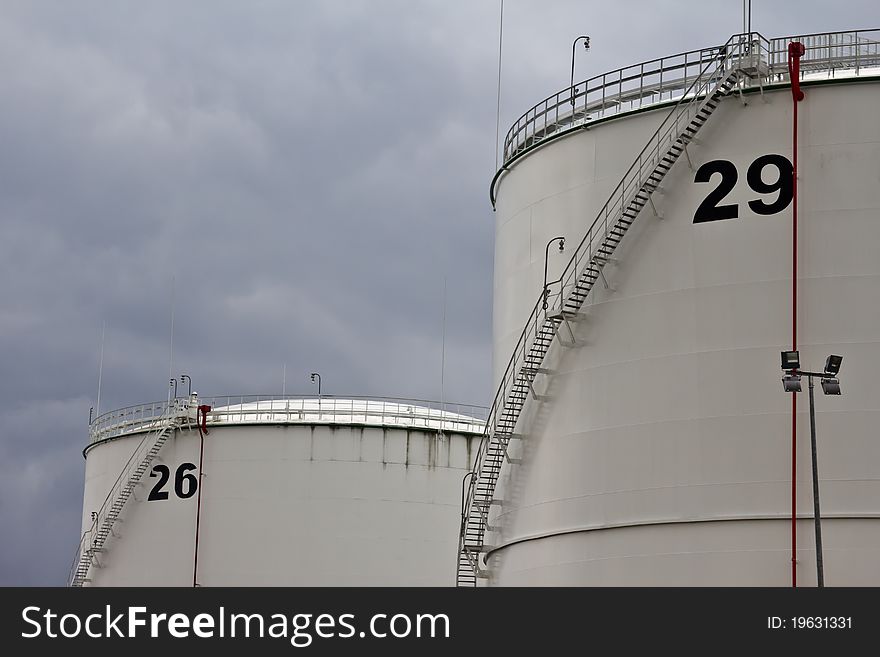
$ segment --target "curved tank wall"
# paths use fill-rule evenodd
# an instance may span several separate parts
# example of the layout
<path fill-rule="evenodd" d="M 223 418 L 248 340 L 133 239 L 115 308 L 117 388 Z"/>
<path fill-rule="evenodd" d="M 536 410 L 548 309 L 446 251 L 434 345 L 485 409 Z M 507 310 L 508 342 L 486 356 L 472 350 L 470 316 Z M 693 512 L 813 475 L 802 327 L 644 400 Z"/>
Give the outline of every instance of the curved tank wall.
<path fill-rule="evenodd" d="M 190 586 L 194 585 L 196 521 L 199 515 L 198 565 L 195 580 L 199 586 L 381 586 L 402 585 L 449 586 L 455 584 L 452 560 L 460 518 L 461 481 L 472 461 L 472 451 L 482 431 L 481 420 L 446 412 L 440 434 L 439 411 L 403 403 L 382 403 L 384 411 L 347 414 L 343 407 L 353 404 L 364 409 L 370 402 L 324 399 L 321 416 L 314 400 L 307 400 L 305 417 L 291 413 L 255 414 L 255 405 L 220 408 L 209 414 L 201 473 L 199 469 L 200 434 L 195 425 L 176 431 L 162 448 L 114 527 L 114 534 L 87 577 L 92 586 Z M 83 531 L 92 525 L 91 512 L 100 509 L 109 490 L 145 433 L 136 429 L 90 446 L 86 451 Z M 201 499 L 191 483 L 201 480 Z M 303 400 L 290 400 L 290 405 L 303 407 Z M 163 466 L 169 477 L 163 484 Z"/>
<path fill-rule="evenodd" d="M 780 192 L 763 193 L 780 175 L 764 156 L 792 157 L 792 99 L 789 87 L 725 100 L 688 150 L 693 169 L 682 156 L 654 196 L 660 218 L 647 205 L 605 269 L 609 289 L 596 285 L 573 328 L 579 346 L 554 344 L 534 385 L 542 400 L 526 402 L 497 492 L 503 503 L 492 507 L 487 538 L 490 584 L 505 585 L 790 585 L 791 399 L 782 389 L 779 353 L 791 344 L 791 205 L 767 215 L 755 212 L 756 200 L 771 206 Z M 826 585 L 880 585 L 880 443 L 876 431 L 880 418 L 880 124 L 876 121 L 879 85 L 876 79 L 804 87 L 807 99 L 800 104 L 799 241 L 799 344 L 803 368 L 821 369 L 829 353 L 843 354 L 842 397 L 823 396 L 817 382 L 816 409 Z M 568 135 L 521 157 L 500 180 L 497 193 L 493 371 L 497 383 L 543 284 L 545 246 L 552 237 L 564 235 L 573 247 L 668 109 L 627 116 Z M 798 576 L 800 584 L 816 585 L 806 379 L 798 403 Z M 738 217 L 694 224 L 694 214 L 723 176 L 696 183 L 695 171 L 708 162 L 724 160 L 735 170 L 736 181 L 718 205 L 736 205 Z M 547 279 L 556 279 L 569 258 L 550 247 Z"/>

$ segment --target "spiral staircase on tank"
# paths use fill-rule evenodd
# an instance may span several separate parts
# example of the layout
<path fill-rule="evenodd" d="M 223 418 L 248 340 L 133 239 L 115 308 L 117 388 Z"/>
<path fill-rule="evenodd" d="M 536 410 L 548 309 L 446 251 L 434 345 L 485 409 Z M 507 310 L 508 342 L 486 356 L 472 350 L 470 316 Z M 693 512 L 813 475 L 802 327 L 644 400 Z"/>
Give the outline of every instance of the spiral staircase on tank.
<path fill-rule="evenodd" d="M 768 70 L 765 56 L 770 43 L 755 33 L 734 36 L 708 61 L 652 136 L 618 184 L 579 244 L 560 279 L 560 290 L 552 306 L 545 308 L 546 289 L 538 298 L 501 380 L 471 472 L 466 477 L 463 493 L 457 571 L 457 586 L 475 586 L 486 574 L 481 561 L 492 546 L 484 543 L 489 526 L 489 508 L 496 503 L 495 492 L 509 444 L 526 401 L 534 392 L 533 383 L 537 374 L 544 372 L 544 359 L 564 323 L 574 339 L 569 322 L 575 319 L 597 280 L 604 279 L 603 269 L 646 205 L 653 205 L 652 195 L 725 97 L 745 78 L 763 79 Z"/>
<path fill-rule="evenodd" d="M 176 399 L 168 405 L 167 411 L 153 422 L 150 431 L 146 433 L 126 463 L 104 501 L 99 511 L 94 514 L 92 525 L 83 534 L 68 577 L 69 587 L 80 587 L 89 582 L 92 569 L 100 566 L 99 557 L 109 549 L 108 540 L 113 533 L 115 525 L 144 475 L 167 441 L 180 428 L 191 425 L 197 418 L 194 414 L 196 399 L 186 400 Z"/>

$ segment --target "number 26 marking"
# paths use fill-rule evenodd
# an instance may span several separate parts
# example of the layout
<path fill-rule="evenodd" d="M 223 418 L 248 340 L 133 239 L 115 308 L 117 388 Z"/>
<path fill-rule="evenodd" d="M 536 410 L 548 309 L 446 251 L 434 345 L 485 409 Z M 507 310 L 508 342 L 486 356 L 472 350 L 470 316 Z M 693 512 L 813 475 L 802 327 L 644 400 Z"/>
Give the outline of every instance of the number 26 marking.
<path fill-rule="evenodd" d="M 749 208 L 758 215 L 771 215 L 781 212 L 791 203 L 793 195 L 792 163 L 785 157 L 777 154 L 768 154 L 758 157 L 748 168 L 746 177 L 749 188 L 760 194 L 778 193 L 777 198 L 769 203 L 760 198 L 748 201 Z M 734 188 L 738 179 L 738 174 L 735 164 L 726 160 L 714 160 L 705 163 L 697 170 L 694 181 L 698 183 L 708 183 L 716 173 L 721 175 L 721 180 L 715 189 L 710 192 L 696 210 L 692 223 L 698 223 L 737 218 L 739 214 L 739 204 L 718 205 Z M 762 174 L 767 165 L 777 168 L 778 174 L 774 182 L 764 182 Z"/>
<path fill-rule="evenodd" d="M 175 472 L 174 489 L 176 496 L 182 499 L 188 499 L 196 493 L 198 486 L 198 479 L 190 472 L 198 468 L 194 463 L 182 463 Z M 159 477 L 158 481 L 153 487 L 148 497 L 148 501 L 160 501 L 169 499 L 169 493 L 163 489 L 170 479 L 170 468 L 163 464 L 153 466 L 150 474 L 151 478 Z"/>

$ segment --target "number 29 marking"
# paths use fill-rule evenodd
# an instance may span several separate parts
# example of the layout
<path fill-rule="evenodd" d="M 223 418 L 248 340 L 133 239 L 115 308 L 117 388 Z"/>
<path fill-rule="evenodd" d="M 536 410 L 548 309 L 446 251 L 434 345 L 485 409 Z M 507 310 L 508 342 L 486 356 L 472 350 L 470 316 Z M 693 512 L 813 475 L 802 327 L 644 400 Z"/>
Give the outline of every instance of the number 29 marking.
<path fill-rule="evenodd" d="M 761 215 L 771 215 L 781 212 L 792 202 L 793 192 L 792 163 L 785 157 L 777 154 L 769 154 L 758 157 L 747 169 L 746 180 L 752 190 L 762 195 L 778 193 L 776 199 L 769 203 L 760 198 L 748 201 L 749 208 L 755 213 Z M 721 180 L 715 189 L 711 191 L 697 208 L 692 223 L 698 223 L 737 218 L 739 214 L 739 204 L 718 205 L 735 188 L 738 178 L 738 174 L 735 163 L 725 160 L 713 160 L 703 164 L 695 173 L 694 183 L 709 183 L 715 174 L 721 174 Z M 769 166 L 775 167 L 778 174 L 773 182 L 765 182 L 763 178 L 763 170 Z"/>

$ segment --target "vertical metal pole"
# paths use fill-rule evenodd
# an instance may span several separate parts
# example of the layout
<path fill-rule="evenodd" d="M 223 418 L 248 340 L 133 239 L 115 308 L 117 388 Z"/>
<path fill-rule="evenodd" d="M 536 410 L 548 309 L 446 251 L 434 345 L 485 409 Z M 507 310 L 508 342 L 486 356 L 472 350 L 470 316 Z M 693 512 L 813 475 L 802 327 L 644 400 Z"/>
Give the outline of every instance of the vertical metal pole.
<path fill-rule="evenodd" d="M 100 416 L 100 410 L 102 386 L 103 363 L 104 359 L 104 351 L 105 335 L 106 321 L 102 321 L 102 325 L 101 344 L 100 351 L 99 370 L 98 385 L 96 407 L 95 417 Z"/>
<path fill-rule="evenodd" d="M 501 87 L 502 61 L 503 16 L 504 0 L 501 0 L 500 7 L 499 32 L 498 78 L 497 87 L 496 122 L 495 164 L 495 171 L 498 172 L 499 137 L 500 123 L 500 109 Z"/>
<path fill-rule="evenodd" d="M 440 429 L 439 434 L 443 436 L 444 402 L 445 366 L 445 343 L 446 321 L 447 278 L 444 276 L 443 283 L 442 316 L 441 329 L 441 366 L 440 389 Z"/>
<path fill-rule="evenodd" d="M 174 328 L 175 293 L 175 277 L 172 275 L 171 298 L 170 327 L 170 338 L 169 361 L 169 380 L 173 378 L 173 350 Z M 171 390 L 169 385 L 168 402 L 170 405 L 171 397 Z"/>
<path fill-rule="evenodd" d="M 570 102 L 572 107 L 572 123 L 574 120 L 574 109 L 576 102 L 575 96 L 576 92 L 574 85 L 575 57 L 576 45 L 579 40 L 584 39 L 585 41 L 585 48 L 589 49 L 589 36 L 583 35 L 577 37 L 573 42 L 572 47 L 571 74 L 570 88 L 571 90 L 571 98 Z M 586 102 L 586 95 L 585 97 L 585 104 Z M 586 109 L 586 103 L 585 105 L 585 111 Z"/>
<path fill-rule="evenodd" d="M 814 393 L 814 386 L 813 377 L 809 375 L 809 392 L 810 414 L 811 441 L 812 461 L 812 472 L 814 507 L 815 538 L 816 546 L 817 580 L 817 587 L 824 587 L 823 551 L 822 546 L 819 489 L 817 466 L 817 446 L 815 424 Z"/>

